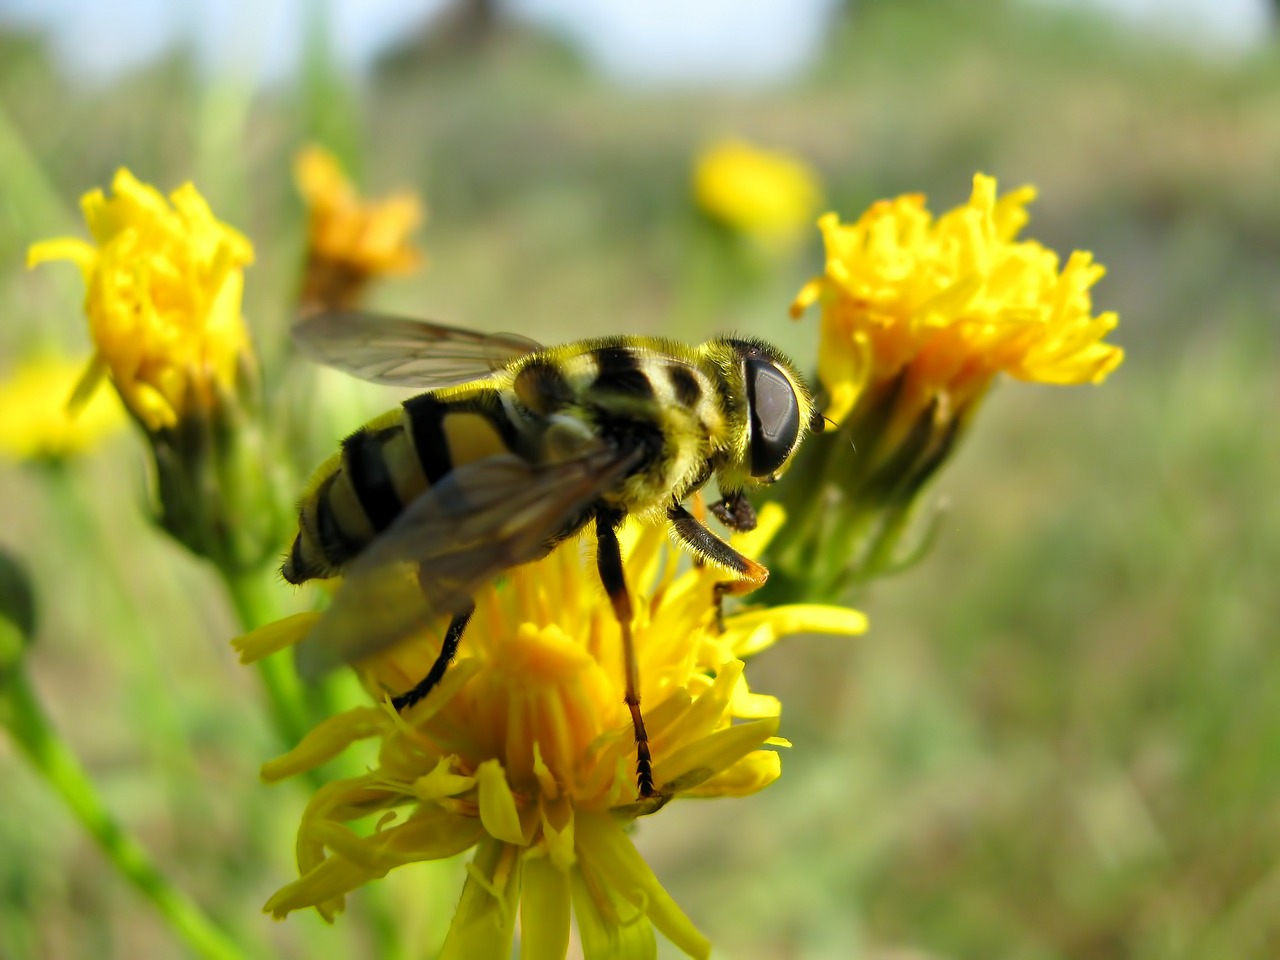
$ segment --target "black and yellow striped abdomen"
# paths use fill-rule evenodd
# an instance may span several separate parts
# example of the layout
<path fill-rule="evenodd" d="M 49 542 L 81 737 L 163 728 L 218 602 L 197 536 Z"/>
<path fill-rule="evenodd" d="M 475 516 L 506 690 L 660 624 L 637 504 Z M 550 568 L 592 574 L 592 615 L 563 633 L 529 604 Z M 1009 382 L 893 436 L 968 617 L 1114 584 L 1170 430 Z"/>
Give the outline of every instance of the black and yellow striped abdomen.
<path fill-rule="evenodd" d="M 592 503 L 583 503 L 582 524 L 598 509 L 649 519 L 663 519 L 672 501 L 680 502 L 717 473 L 730 478 L 733 490 L 742 486 L 729 464 L 742 460 L 747 434 L 745 407 L 732 381 L 740 361 L 726 340 L 695 347 L 659 338 L 613 337 L 582 341 L 531 353 L 481 379 L 416 396 L 348 436 L 339 452 L 318 470 L 299 507 L 299 530 L 281 573 L 291 583 L 338 575 L 414 501 L 460 466 L 509 452 L 531 464 L 552 463 L 587 440 L 598 440 L 621 451 L 637 451 L 642 455 L 634 469 Z"/>
<path fill-rule="evenodd" d="M 317 470 L 299 505 L 299 531 L 282 566 L 282 576 L 297 585 L 311 579 L 335 576 L 375 538 L 395 521 L 404 507 L 463 464 L 507 452 L 526 453 L 496 390 L 482 387 L 474 390 L 424 393 L 405 401 L 402 406 L 362 426 L 343 441 L 340 451 Z"/>

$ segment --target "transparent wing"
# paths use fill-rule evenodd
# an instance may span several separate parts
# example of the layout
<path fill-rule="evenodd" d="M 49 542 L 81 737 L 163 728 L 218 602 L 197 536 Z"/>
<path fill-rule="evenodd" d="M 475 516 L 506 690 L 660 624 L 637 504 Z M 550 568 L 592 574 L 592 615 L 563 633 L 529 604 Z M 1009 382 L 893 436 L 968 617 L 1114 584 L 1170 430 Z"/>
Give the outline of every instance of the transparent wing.
<path fill-rule="evenodd" d="M 300 350 L 312 360 L 379 384 L 433 388 L 445 387 L 481 378 L 522 356 L 543 349 L 538 343 L 515 334 L 487 334 L 455 328 L 422 320 L 354 311 L 329 311 L 307 317 L 293 327 L 293 337 Z"/>
<path fill-rule="evenodd" d="M 640 451 L 620 453 L 602 444 L 568 461 L 540 468 L 512 455 L 495 456 L 459 468 L 413 503 L 349 567 L 329 609 L 296 650 L 298 671 L 307 680 L 392 646 L 426 625 L 435 616 L 460 612 L 469 605 L 474 594 L 503 571 L 546 554 L 548 545 L 599 495 L 614 486 L 641 457 Z"/>

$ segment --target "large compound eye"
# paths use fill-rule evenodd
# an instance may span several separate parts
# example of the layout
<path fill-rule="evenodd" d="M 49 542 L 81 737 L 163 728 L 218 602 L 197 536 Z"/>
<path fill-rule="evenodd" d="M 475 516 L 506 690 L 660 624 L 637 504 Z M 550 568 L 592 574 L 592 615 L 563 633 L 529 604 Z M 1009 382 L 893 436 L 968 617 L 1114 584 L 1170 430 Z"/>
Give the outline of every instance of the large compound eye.
<path fill-rule="evenodd" d="M 763 477 L 773 474 L 784 464 L 796 443 L 800 426 L 799 404 L 789 380 L 768 360 L 758 357 L 748 357 L 745 362 L 746 382 L 751 425 L 750 444 L 750 472 L 753 477 Z"/>

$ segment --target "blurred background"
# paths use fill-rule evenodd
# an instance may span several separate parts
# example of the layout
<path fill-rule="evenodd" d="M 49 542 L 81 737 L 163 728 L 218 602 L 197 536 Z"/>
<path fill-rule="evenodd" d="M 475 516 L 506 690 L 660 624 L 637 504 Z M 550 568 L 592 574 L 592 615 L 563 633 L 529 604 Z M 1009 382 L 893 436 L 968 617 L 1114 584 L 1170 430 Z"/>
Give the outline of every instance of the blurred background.
<path fill-rule="evenodd" d="M 298 147 L 316 141 L 333 150 L 370 195 L 411 188 L 425 201 L 424 270 L 377 286 L 373 306 L 553 342 L 599 332 L 662 332 L 695 341 L 728 328 L 759 334 L 810 357 L 817 323 L 791 324 L 786 307 L 822 262 L 818 231 L 769 250 L 733 246 L 696 211 L 690 182 L 698 152 L 726 135 L 804 159 L 820 176 L 825 208 L 852 220 L 875 198 L 922 191 L 938 213 L 966 199 L 975 170 L 1040 188 L 1026 234 L 1060 251 L 1090 249 L 1107 268 L 1094 309 L 1119 311 L 1127 363 L 1098 389 L 1000 384 L 934 495 L 949 504 L 938 546 L 921 565 L 859 597 L 873 628 L 860 639 L 795 638 L 749 665 L 752 688 L 781 696 L 789 750 L 780 782 L 753 799 L 674 805 L 636 834 L 657 875 L 726 958 L 1238 958 L 1280 956 L 1280 457 L 1274 427 L 1280 392 L 1280 11 L 1260 0 L 1126 0 L 577 2 L 573 0 L 202 3 L 0 0 L 0 378 L 34 353 L 88 357 L 79 279 L 71 268 L 22 269 L 29 242 L 83 231 L 75 201 L 122 165 L 166 191 L 189 179 L 256 247 L 244 304 L 273 391 L 289 392 L 282 347 L 298 290 L 306 223 L 290 170 Z M 40 598 L 42 629 L 29 661 L 37 686 L 111 806 L 180 884 L 257 956 L 427 955 L 445 933 L 459 874 L 409 866 L 382 881 L 393 909 L 377 911 L 361 891 L 333 931 L 309 913 L 276 925 L 258 912 L 269 893 L 293 877 L 292 842 L 305 791 L 259 784 L 257 767 L 277 750 L 254 679 L 227 647 L 235 622 L 215 576 L 148 525 L 142 445 L 126 431 L 64 466 L 0 463 L 0 545 L 27 563 Z M 0 957 L 177 956 L 169 930 L 109 866 L 7 741 L 0 741 Z M 332 380 L 299 463 L 396 401 L 394 393 Z"/>

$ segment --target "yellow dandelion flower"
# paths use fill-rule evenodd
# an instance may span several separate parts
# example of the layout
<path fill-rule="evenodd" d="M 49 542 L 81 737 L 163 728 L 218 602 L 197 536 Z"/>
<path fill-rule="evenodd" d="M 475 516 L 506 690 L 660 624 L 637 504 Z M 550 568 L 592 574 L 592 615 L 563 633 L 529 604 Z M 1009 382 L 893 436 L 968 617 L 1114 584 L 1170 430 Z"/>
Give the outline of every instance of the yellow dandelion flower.
<path fill-rule="evenodd" d="M 743 234 L 769 244 L 785 244 L 795 241 L 812 220 L 821 202 L 820 181 L 815 171 L 801 159 L 785 152 L 764 150 L 739 140 L 723 140 L 704 150 L 696 160 L 693 176 L 693 191 L 698 206 L 711 218 Z"/>
<path fill-rule="evenodd" d="M 826 270 L 803 287 L 791 309 L 797 319 L 814 303 L 822 307 L 818 373 L 826 394 L 825 415 L 839 427 L 812 440 L 786 478 L 772 492 L 794 517 L 769 556 L 774 575 L 769 585 L 774 597 L 838 597 L 852 584 L 902 568 L 922 555 L 931 538 L 927 530 L 904 556 L 898 544 L 909 530 L 923 490 L 948 459 L 994 379 L 1001 373 L 1023 380 L 1055 384 L 1098 383 L 1122 362 L 1123 350 L 1102 340 L 1118 324 L 1115 313 L 1093 315 L 1090 289 L 1105 272 L 1087 252 L 1074 252 L 1063 267 L 1056 253 L 1033 240 L 1018 240 L 1035 190 L 1027 186 L 997 198 L 995 179 L 977 174 L 969 201 L 935 220 L 919 194 L 876 203 L 851 225 L 828 213 L 818 221 L 826 245 Z"/>
<path fill-rule="evenodd" d="M 190 182 L 171 192 L 169 200 L 122 168 L 114 177 L 110 199 L 96 189 L 84 195 L 81 204 L 94 243 L 72 237 L 37 242 L 28 250 L 28 267 L 52 260 L 70 260 L 81 269 L 87 288 L 85 308 L 96 352 L 76 396 L 83 398 L 108 374 L 129 411 L 150 431 L 174 426 L 188 410 L 211 408 L 219 393 L 233 393 L 251 348 L 241 313 L 243 268 L 253 260 L 252 246 L 241 234 L 219 221 Z"/>
<path fill-rule="evenodd" d="M 99 391 L 77 412 L 69 411 L 69 401 L 83 373 L 83 364 L 51 357 L 37 357 L 20 364 L 0 384 L 0 454 L 15 460 L 41 460 L 65 458 L 86 452 L 107 436 L 119 429 L 125 422 L 123 407 L 112 393 Z"/>
<path fill-rule="evenodd" d="M 826 415 L 841 423 L 870 390 L 902 378 L 895 403 L 901 431 L 909 429 L 916 416 L 942 396 L 952 410 L 963 410 L 983 394 L 995 375 L 1002 372 L 1023 380 L 1057 384 L 1098 383 L 1122 362 L 1123 350 L 1101 340 L 1118 324 L 1115 313 L 1092 314 L 1090 289 L 1106 272 L 1087 252 L 1074 252 L 1063 267 L 1056 253 L 1035 241 L 1017 239 L 1036 191 L 1026 186 L 998 198 L 994 178 L 978 174 L 969 201 L 935 220 L 919 194 L 876 203 L 852 225 L 829 213 L 818 221 L 826 247 L 826 271 L 803 287 L 791 310 L 797 318 L 815 302 L 822 306 L 818 375 L 830 398 Z"/>
<path fill-rule="evenodd" d="M 407 273 L 421 264 L 421 254 L 410 244 L 409 237 L 422 220 L 422 206 L 414 193 L 400 193 L 379 201 L 362 201 L 335 158 L 321 147 L 309 146 L 300 151 L 295 160 L 295 179 L 308 211 L 308 258 L 302 298 L 305 307 L 330 308 L 352 306 L 370 278 Z"/>
<path fill-rule="evenodd" d="M 68 260 L 79 266 L 87 287 L 84 307 L 96 353 L 75 390 L 71 406 L 77 410 L 108 376 L 128 412 L 144 429 L 151 448 L 158 522 L 181 543 L 230 573 L 253 569 L 279 548 L 281 522 L 287 522 L 276 465 L 262 456 L 265 443 L 260 416 L 260 385 L 256 357 L 241 310 L 245 266 L 253 262 L 253 247 L 243 235 L 215 218 L 205 199 L 188 182 L 166 197 L 122 168 L 113 179 L 110 198 L 97 189 L 84 195 L 81 204 L 93 242 L 66 237 L 32 244 L 28 252 L 29 267 L 51 260 Z"/>
<path fill-rule="evenodd" d="M 265 908 L 277 916 L 312 906 L 329 919 L 343 907 L 343 895 L 405 863 L 447 857 L 475 847 L 466 884 L 443 949 L 444 958 L 508 956 L 518 920 L 522 955 L 533 960 L 564 957 L 569 943 L 571 906 L 586 957 L 653 956 L 655 928 L 691 957 L 709 956 L 710 944 L 668 895 L 627 836 L 627 824 L 678 797 L 740 796 L 760 790 L 779 777 L 779 701 L 748 690 L 741 660 L 792 631 L 859 633 L 866 622 L 855 610 L 805 605 L 755 610 L 728 617 L 724 633 L 715 630 L 712 584 L 723 575 L 700 567 L 683 572 L 661 529 L 633 523 L 623 530 L 623 548 L 636 607 L 634 625 L 644 707 L 659 797 L 637 801 L 632 726 L 624 702 L 621 634 L 591 558 L 571 542 L 481 594 L 459 659 L 431 695 L 400 717 L 386 706 L 359 708 L 326 721 L 289 754 L 266 765 L 263 776 L 273 781 L 317 766 L 361 740 L 379 739 L 378 762 L 366 775 L 331 783 L 315 795 L 302 818 L 297 844 L 300 878 L 277 892 Z M 413 686 L 436 659 L 444 624 L 431 635 L 396 648 L 360 666 L 374 697 Z M 318 615 L 300 615 L 237 640 L 246 660 L 266 655 L 304 637 Z M 780 521 L 779 509 L 763 510 L 759 530 L 734 542 L 743 551 L 756 554 Z M 349 824 L 367 817 L 377 821 L 360 831 Z"/>

